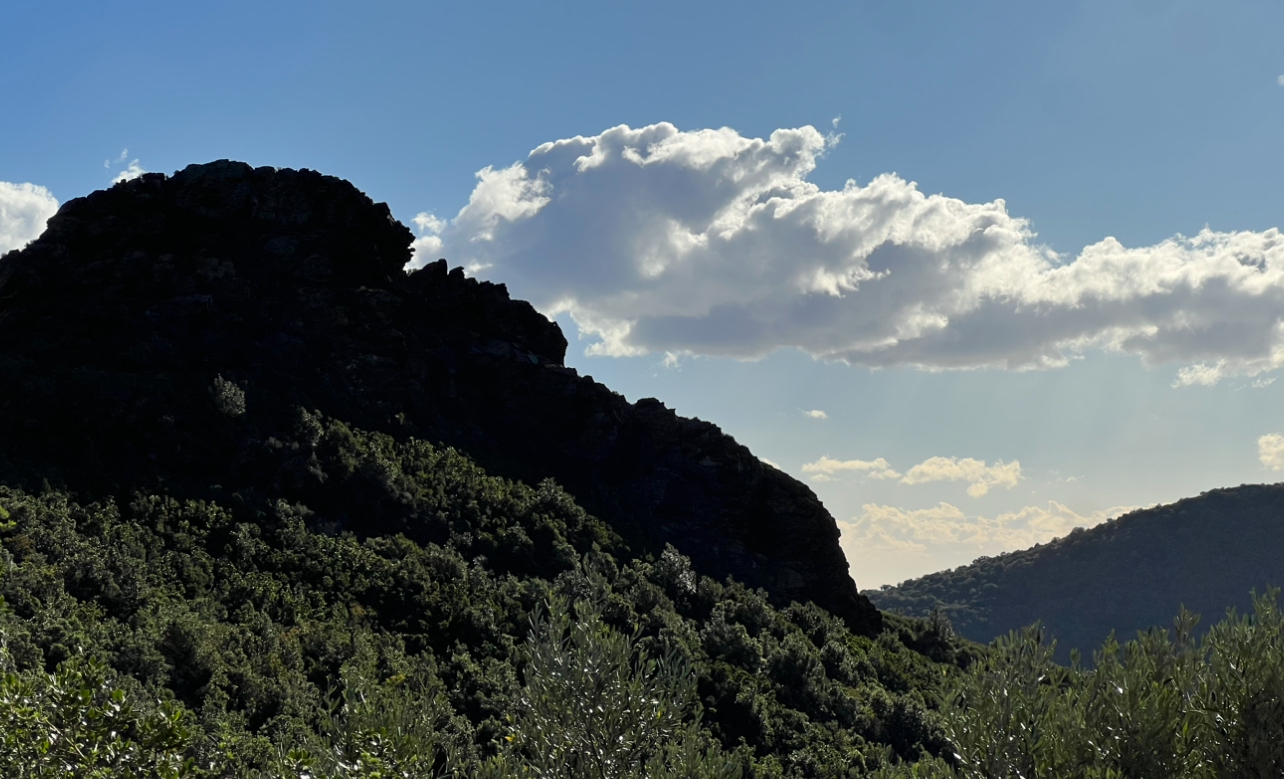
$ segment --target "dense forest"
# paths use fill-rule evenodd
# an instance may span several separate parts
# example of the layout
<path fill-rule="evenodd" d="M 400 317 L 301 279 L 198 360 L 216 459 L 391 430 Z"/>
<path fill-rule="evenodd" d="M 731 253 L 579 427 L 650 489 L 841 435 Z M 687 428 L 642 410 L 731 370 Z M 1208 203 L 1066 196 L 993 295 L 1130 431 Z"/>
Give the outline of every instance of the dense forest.
<path fill-rule="evenodd" d="M 1182 608 L 1216 619 L 1233 607 L 1243 612 L 1252 608 L 1249 592 L 1284 585 L 1284 566 L 1279 553 L 1284 547 L 1284 484 L 1218 489 L 1172 504 L 1136 511 L 1089 529 L 1075 529 L 1069 535 L 1029 549 L 978 559 L 974 563 L 864 593 L 882 609 L 923 617 L 940 610 L 960 634 L 982 643 L 1040 620 L 1046 632 L 1059 643 L 1058 659 L 1068 662 L 1070 649 L 1079 649 L 1086 658 L 1113 632 L 1123 640 L 1156 625 L 1164 625 Z"/>
<path fill-rule="evenodd" d="M 337 495 L 350 495 L 354 505 L 399 504 L 428 542 L 414 542 L 404 534 L 358 536 L 336 529 L 304 505 L 237 495 L 228 505 L 139 495 L 127 505 L 77 502 L 63 493 L 3 490 L 3 661 L 13 674 L 5 682 L 6 775 L 44 753 L 52 776 L 68 761 L 100 765 L 104 776 L 154 759 L 187 776 L 288 775 L 294 766 L 366 762 L 350 776 L 371 776 L 377 761 L 444 768 L 446 757 L 474 769 L 516 733 L 525 739 L 561 737 L 522 718 L 541 714 L 537 692 L 564 706 L 584 699 L 537 688 L 540 647 L 526 640 L 563 641 L 569 614 L 581 628 L 628 640 L 613 661 L 637 684 L 672 678 L 672 705 L 623 723 L 689 739 L 692 752 L 664 759 L 722 760 L 744 776 L 850 776 L 895 761 L 947 753 L 935 707 L 944 664 L 963 664 L 972 656 L 967 646 L 925 621 L 903 620 L 873 639 L 852 634 L 841 621 L 810 603 L 775 609 L 763 592 L 699 575 L 672 546 L 650 560 L 632 555 L 614 533 L 550 481 L 533 488 L 489 475 L 456 451 L 351 429 L 341 422 L 301 413 L 297 438 L 281 442 L 282 453 L 304 450 Z M 513 748 L 537 758 L 546 747 L 523 741 Z M 658 736 L 650 734 L 638 754 L 651 760 Z M 34 700 L 54 711 L 14 709 L 15 702 Z M 633 704 L 654 697 L 610 688 Z M 643 652 L 660 670 L 637 667 Z"/>

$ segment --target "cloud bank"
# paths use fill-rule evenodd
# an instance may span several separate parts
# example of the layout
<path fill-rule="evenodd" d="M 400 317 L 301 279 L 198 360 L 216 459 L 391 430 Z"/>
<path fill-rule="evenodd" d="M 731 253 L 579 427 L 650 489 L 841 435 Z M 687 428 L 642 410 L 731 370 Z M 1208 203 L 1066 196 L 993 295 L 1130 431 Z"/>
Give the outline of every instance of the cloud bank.
<path fill-rule="evenodd" d="M 983 497 L 991 487 L 1004 487 L 1010 489 L 1016 486 L 1022 477 L 1020 462 L 1015 460 L 1010 463 L 999 461 L 992 466 L 983 461 L 972 458 L 932 457 L 914 466 L 904 475 L 892 468 L 886 459 L 880 458 L 873 461 L 854 460 L 840 461 L 823 455 L 820 459 L 802 466 L 802 472 L 814 474 L 811 480 L 823 482 L 832 480 L 834 473 L 855 472 L 880 480 L 897 479 L 901 484 L 912 485 L 944 481 L 965 481 L 969 483 L 968 494 L 973 497 Z"/>
<path fill-rule="evenodd" d="M 47 189 L 29 183 L 17 184 L 0 181 L 0 255 L 14 249 L 20 249 L 44 232 L 46 222 L 57 212 L 58 202 Z"/>
<path fill-rule="evenodd" d="M 747 138 L 730 129 L 684 131 L 663 123 L 635 129 L 626 126 L 543 144 L 509 168 L 483 168 L 467 205 L 449 222 L 421 214 L 417 263 L 443 256 L 503 281 L 550 316 L 568 312 L 583 333 L 597 338 L 589 352 L 619 356 L 663 352 L 756 358 L 789 346 L 820 358 L 873 367 L 907 365 L 936 369 L 1059 367 L 1091 347 L 1133 354 L 1150 364 L 1182 363 L 1178 384 L 1210 384 L 1227 375 L 1254 375 L 1284 365 L 1284 237 L 1275 228 L 1264 232 L 1204 232 L 1143 247 L 1127 247 L 1108 237 L 1068 259 L 1039 244 L 1027 221 L 1009 214 L 1002 200 L 980 204 L 919 192 L 915 185 L 892 174 L 826 191 L 806 180 L 837 139 L 809 127 L 776 130 L 768 139 Z"/>
<path fill-rule="evenodd" d="M 933 508 L 914 510 L 876 504 L 864 504 L 861 515 L 841 524 L 844 543 L 867 552 L 872 549 L 919 551 L 946 546 L 973 548 L 977 551 L 1008 551 L 1046 542 L 1066 534 L 1075 527 L 1091 527 L 1130 511 L 1137 507 L 1116 507 L 1082 515 L 1055 501 L 1049 501 L 1046 507 L 1032 506 L 993 517 L 973 516 L 950 504 L 942 502 Z"/>

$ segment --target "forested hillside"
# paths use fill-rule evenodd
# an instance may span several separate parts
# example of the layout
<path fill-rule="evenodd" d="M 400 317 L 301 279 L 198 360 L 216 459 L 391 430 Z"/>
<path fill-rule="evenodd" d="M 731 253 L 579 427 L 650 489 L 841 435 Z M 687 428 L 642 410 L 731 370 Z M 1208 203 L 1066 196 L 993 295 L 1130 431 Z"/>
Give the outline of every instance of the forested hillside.
<path fill-rule="evenodd" d="M 653 559 L 634 556 L 620 538 L 550 481 L 533 488 L 490 476 L 454 450 L 357 431 L 340 422 L 301 413 L 296 436 L 278 442 L 280 460 L 305 456 L 334 503 L 303 504 L 243 493 L 222 504 L 139 494 L 127 504 L 81 503 L 58 491 L 37 496 L 0 488 L 0 504 L 8 518 L 0 538 L 3 662 L 15 670 L 89 669 L 89 676 L 127 692 L 142 722 L 122 727 L 142 745 L 159 739 L 215 776 L 286 771 L 290 750 L 326 754 L 334 738 L 359 738 L 336 719 L 343 701 L 381 695 L 371 728 L 388 728 L 398 705 L 420 718 L 418 741 L 400 747 L 430 764 L 452 750 L 465 765 L 494 754 L 521 711 L 530 617 L 558 600 L 599 612 L 602 623 L 651 656 L 684 666 L 695 687 L 677 705 L 676 723 L 692 723 L 695 710 L 704 710 L 694 737 L 750 776 L 842 776 L 898 757 L 912 759 L 944 750 L 939 723 L 931 710 L 942 676 L 937 660 L 960 663 L 969 655 L 950 637 L 911 621 L 873 638 L 855 635 L 838 619 L 809 603 L 775 609 L 763 592 L 701 576 L 672 546 Z M 396 531 L 355 535 L 325 518 L 330 510 L 398 517 Z M 378 744 L 354 745 L 377 757 Z"/>
<path fill-rule="evenodd" d="M 1251 608 L 1250 592 L 1284 584 L 1284 485 L 1245 486 L 1216 490 L 1171 504 L 1142 510 L 1026 550 L 976 560 L 971 564 L 865 593 L 882 609 L 924 617 L 939 609 L 962 635 L 981 643 L 1038 621 L 1058 643 L 1060 660 L 1068 660 L 1070 648 L 1079 648 L 1086 657 L 1114 630 L 1122 642 L 1151 627 L 1167 625 L 1181 607 L 1202 615 L 1206 625 L 1220 619 L 1232 606 L 1242 612 Z"/>
<path fill-rule="evenodd" d="M 934 710 L 943 667 L 966 664 L 975 650 L 927 621 L 883 620 L 848 578 L 835 523 L 811 492 L 705 422 L 681 419 L 654 399 L 634 404 L 560 364 L 567 344 L 556 326 L 498 286 L 447 273 L 444 261 L 407 275 L 411 233 L 349 184 L 317 174 L 223 162 L 131 181 L 64 205 L 40 240 L 0 259 L 0 662 L 9 674 L 0 693 L 1 766 L 56 777 L 83 763 L 84 775 L 297 776 L 508 772 L 550 751 L 548 737 L 584 733 L 562 719 L 589 703 L 636 731 L 626 770 L 752 776 L 840 776 L 945 750 Z M 564 686 L 566 664 L 597 669 L 580 688 Z"/>
<path fill-rule="evenodd" d="M 840 615 L 858 632 L 877 635 L 880 615 L 851 582 L 834 520 L 807 487 L 766 464 L 710 423 L 681 418 L 652 398 L 633 403 L 562 364 L 567 342 L 557 326 L 499 285 L 470 279 L 441 261 L 407 274 L 412 233 L 348 182 L 305 170 L 260 168 L 224 161 L 188 167 L 170 177 L 153 173 L 64 204 L 37 242 L 0 260 L 0 482 L 38 487 L 47 482 L 89 496 L 127 497 L 134 490 L 226 502 L 227 495 L 248 489 L 304 502 L 317 484 L 304 459 L 269 470 L 275 440 L 288 433 L 300 408 L 322 413 L 360 428 L 455 446 L 494 474 L 533 484 L 553 477 L 614 530 L 653 553 L 672 543 L 707 574 L 765 588 L 779 604 L 809 599 Z M 385 517 L 372 510 L 325 517 L 354 531 L 375 530 Z"/>

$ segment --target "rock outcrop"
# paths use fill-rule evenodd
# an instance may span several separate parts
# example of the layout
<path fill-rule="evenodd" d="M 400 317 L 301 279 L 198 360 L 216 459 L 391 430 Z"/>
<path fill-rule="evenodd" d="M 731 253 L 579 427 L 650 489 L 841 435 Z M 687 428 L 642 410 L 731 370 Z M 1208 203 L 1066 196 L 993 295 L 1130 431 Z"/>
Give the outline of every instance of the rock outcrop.
<path fill-rule="evenodd" d="M 525 302 L 510 300 L 505 286 L 473 280 L 441 261 L 407 274 L 412 233 L 347 182 L 306 170 L 281 170 L 220 161 L 165 176 L 154 173 L 65 204 L 36 243 L 0 258 L 0 482 L 64 485 L 88 497 L 127 497 L 131 491 L 161 489 L 178 496 L 211 497 L 286 489 L 297 474 L 265 467 L 256 454 L 297 428 L 300 409 L 314 410 L 365 428 L 439 441 L 467 452 L 494 473 L 534 482 L 551 476 L 623 535 L 649 549 L 672 542 L 704 573 L 764 587 L 780 600 L 810 599 L 838 614 L 863 633 L 878 630 L 881 617 L 849 579 L 835 521 L 806 486 L 762 462 L 711 423 L 679 417 L 654 399 L 634 403 L 562 365 L 567 342 L 558 328 Z M 366 533 L 365 519 L 347 517 L 346 530 Z"/>

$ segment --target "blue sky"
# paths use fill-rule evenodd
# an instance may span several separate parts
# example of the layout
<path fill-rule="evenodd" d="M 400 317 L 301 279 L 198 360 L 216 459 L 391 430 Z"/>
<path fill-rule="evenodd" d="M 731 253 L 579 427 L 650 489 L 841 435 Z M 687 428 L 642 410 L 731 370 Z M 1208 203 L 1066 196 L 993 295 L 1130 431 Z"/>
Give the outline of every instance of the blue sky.
<path fill-rule="evenodd" d="M 1284 50 L 1278 44 L 1284 9 L 1278 2 L 887 3 L 356 3 L 81 4 L 73 9 L 17 0 L 0 9 L 0 82 L 7 116 L 0 133 L 0 249 L 30 240 L 50 208 L 133 169 L 165 172 L 217 158 L 313 169 L 348 178 L 411 225 L 418 214 L 424 254 L 441 254 L 509 287 L 557 317 L 573 342 L 568 362 L 631 398 L 656 396 L 681 413 L 708 419 L 813 488 L 839 520 L 858 584 L 873 587 L 1033 543 L 1135 507 L 1241 483 L 1279 480 L 1284 458 L 1277 366 L 1284 362 L 1284 251 L 1273 228 L 1284 226 Z"/>

